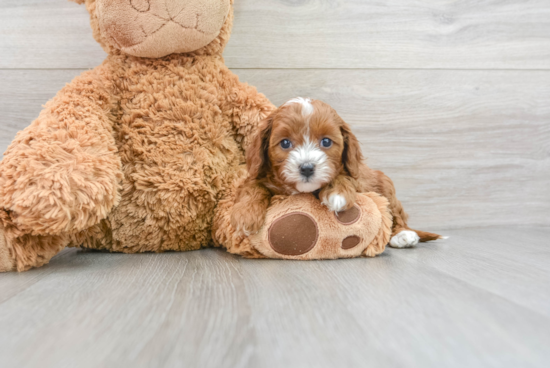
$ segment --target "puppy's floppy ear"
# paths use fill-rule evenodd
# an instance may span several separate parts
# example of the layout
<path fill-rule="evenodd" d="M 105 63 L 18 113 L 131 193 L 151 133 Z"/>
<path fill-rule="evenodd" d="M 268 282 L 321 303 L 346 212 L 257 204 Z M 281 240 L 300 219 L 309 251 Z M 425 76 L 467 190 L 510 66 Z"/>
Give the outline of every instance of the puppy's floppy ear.
<path fill-rule="evenodd" d="M 273 114 L 271 114 L 259 124 L 257 134 L 247 149 L 246 156 L 247 168 L 249 173 L 249 177 L 253 179 L 258 179 L 264 177 L 270 169 L 270 163 L 268 149 L 269 151 L 269 144 L 272 130 L 273 120 Z"/>
<path fill-rule="evenodd" d="M 351 128 L 348 124 L 342 121 L 341 129 L 341 133 L 344 139 L 344 148 L 342 156 L 343 164 L 347 171 L 353 178 L 357 179 L 359 176 L 362 164 L 364 159 L 362 153 L 361 148 L 359 142 L 354 134 L 352 133 Z"/>

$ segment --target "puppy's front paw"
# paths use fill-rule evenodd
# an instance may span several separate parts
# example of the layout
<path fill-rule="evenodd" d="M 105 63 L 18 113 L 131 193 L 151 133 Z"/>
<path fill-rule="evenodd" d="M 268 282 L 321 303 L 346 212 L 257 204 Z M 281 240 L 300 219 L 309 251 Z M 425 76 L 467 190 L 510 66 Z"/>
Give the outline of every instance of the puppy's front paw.
<path fill-rule="evenodd" d="M 319 194 L 319 198 L 322 204 L 328 207 L 329 211 L 337 213 L 352 208 L 356 201 L 356 186 L 351 178 L 344 176 L 339 176 L 331 183 L 322 189 Z"/>
<path fill-rule="evenodd" d="M 252 205 L 248 207 L 236 205 L 231 214 L 231 224 L 237 233 L 248 236 L 255 234 L 260 230 L 264 222 L 265 218 L 266 210 L 256 205 Z"/>
<path fill-rule="evenodd" d="M 346 199 L 344 196 L 337 193 L 332 193 L 334 194 L 329 195 L 322 203 L 328 207 L 331 212 L 340 212 L 346 209 L 348 204 Z"/>
<path fill-rule="evenodd" d="M 420 239 L 416 232 L 408 230 L 403 230 L 397 234 L 392 237 L 390 241 L 390 246 L 396 248 L 404 248 L 411 247 L 417 244 Z"/>

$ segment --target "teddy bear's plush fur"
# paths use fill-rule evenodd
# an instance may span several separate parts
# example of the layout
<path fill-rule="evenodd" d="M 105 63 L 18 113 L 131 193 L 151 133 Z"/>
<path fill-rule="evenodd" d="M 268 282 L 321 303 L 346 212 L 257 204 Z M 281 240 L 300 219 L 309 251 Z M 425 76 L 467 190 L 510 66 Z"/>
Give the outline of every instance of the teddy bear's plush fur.
<path fill-rule="evenodd" d="M 233 0 L 173 0 L 169 9 L 163 0 L 74 0 L 85 4 L 90 14 L 94 36 L 108 54 L 102 65 L 77 77 L 46 104 L 40 115 L 28 128 L 19 132 L 0 163 L 0 271 L 22 271 L 45 264 L 64 247 L 73 246 L 129 253 L 142 252 L 183 251 L 197 249 L 212 244 L 212 227 L 215 216 L 214 236 L 216 244 L 227 246 L 232 252 L 251 257 L 266 257 L 247 240 L 235 238 L 233 230 L 225 222 L 236 183 L 246 175 L 243 154 L 260 121 L 275 108 L 266 97 L 238 79 L 224 64 L 222 52 L 229 38 L 233 17 Z"/>

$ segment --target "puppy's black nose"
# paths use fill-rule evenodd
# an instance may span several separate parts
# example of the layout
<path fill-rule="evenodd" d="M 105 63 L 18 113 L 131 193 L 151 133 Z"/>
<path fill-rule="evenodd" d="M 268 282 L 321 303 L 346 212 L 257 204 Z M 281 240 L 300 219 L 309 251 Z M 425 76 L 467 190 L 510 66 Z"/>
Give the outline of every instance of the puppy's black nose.
<path fill-rule="evenodd" d="M 314 174 L 315 169 L 315 165 L 310 163 L 308 163 L 300 166 L 300 172 L 304 177 L 308 178 Z"/>

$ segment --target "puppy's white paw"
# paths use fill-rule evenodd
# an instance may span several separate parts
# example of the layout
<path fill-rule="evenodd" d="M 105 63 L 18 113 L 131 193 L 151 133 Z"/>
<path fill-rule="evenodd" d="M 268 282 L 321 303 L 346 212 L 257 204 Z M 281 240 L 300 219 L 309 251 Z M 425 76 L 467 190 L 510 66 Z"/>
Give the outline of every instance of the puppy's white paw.
<path fill-rule="evenodd" d="M 333 194 L 329 196 L 328 200 L 322 203 L 328 207 L 330 211 L 335 212 L 339 212 L 346 208 L 347 202 L 344 196 L 337 194 Z"/>
<path fill-rule="evenodd" d="M 413 231 L 403 230 L 391 238 L 389 246 L 396 248 L 405 248 L 414 246 L 418 243 L 420 239 L 418 235 Z"/>

